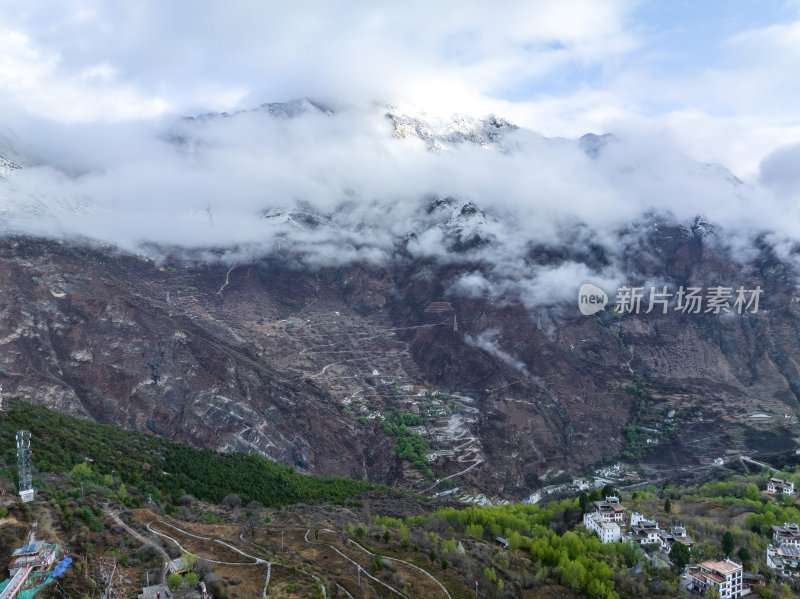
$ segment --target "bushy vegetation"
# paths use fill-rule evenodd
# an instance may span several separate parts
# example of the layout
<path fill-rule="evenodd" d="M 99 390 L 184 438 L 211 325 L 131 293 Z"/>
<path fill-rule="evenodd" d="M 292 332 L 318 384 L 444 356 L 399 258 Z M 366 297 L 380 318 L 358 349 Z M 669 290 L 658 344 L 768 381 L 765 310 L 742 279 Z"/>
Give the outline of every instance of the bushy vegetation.
<path fill-rule="evenodd" d="M 646 445 L 647 432 L 642 427 L 642 419 L 650 412 L 653 402 L 644 380 L 638 380 L 634 383 L 623 387 L 636 397 L 631 407 L 629 422 L 623 428 L 623 436 L 626 442 L 626 448 L 622 453 L 622 457 L 634 460 L 641 459 L 651 448 Z"/>
<path fill-rule="evenodd" d="M 385 432 L 394 439 L 394 448 L 398 458 L 410 461 L 413 465 L 424 473 L 428 478 L 432 479 L 434 475 L 428 466 L 426 455 L 427 444 L 425 440 L 419 433 L 410 431 L 407 427 L 422 425 L 422 419 L 417 415 L 409 413 L 400 413 L 389 417 L 381 423 Z"/>
<path fill-rule="evenodd" d="M 509 552 L 524 552 L 533 564 L 539 580 L 551 579 L 575 591 L 595 598 L 614 599 L 620 596 L 615 589 L 615 570 L 622 571 L 637 563 L 637 549 L 628 543 L 603 544 L 596 535 L 567 530 L 577 524 L 583 511 L 577 499 L 551 503 L 546 506 L 520 504 L 495 506 L 471 506 L 464 509 L 443 508 L 428 516 L 409 518 L 406 523 L 413 528 L 425 527 L 444 529 L 457 535 L 490 541 L 501 535 L 509 541 Z M 483 578 L 494 585 L 498 591 L 503 591 L 503 577 L 514 578 L 513 574 L 502 568 L 502 559 L 483 569 Z M 455 540 L 444 540 L 437 545 L 442 554 L 457 561 Z"/>
<path fill-rule="evenodd" d="M 108 487 L 115 476 L 124 484 L 120 500 L 135 504 L 134 489 L 142 496 L 152 495 L 153 499 L 168 498 L 175 504 L 187 493 L 206 502 L 219 503 L 228 495 L 236 493 L 246 502 L 256 500 L 265 506 L 274 507 L 300 502 L 311 503 L 326 501 L 341 502 L 347 498 L 378 487 L 369 483 L 340 478 L 301 475 L 290 468 L 270 461 L 260 456 L 237 453 L 222 454 L 208 450 L 200 450 L 149 434 L 134 432 L 71 417 L 15 399 L 0 424 L 0 445 L 6 468 L 3 474 L 13 480 L 16 476 L 15 432 L 22 429 L 30 430 L 33 436 L 32 455 L 34 470 L 39 472 L 56 471 L 71 473 L 76 481 Z"/>

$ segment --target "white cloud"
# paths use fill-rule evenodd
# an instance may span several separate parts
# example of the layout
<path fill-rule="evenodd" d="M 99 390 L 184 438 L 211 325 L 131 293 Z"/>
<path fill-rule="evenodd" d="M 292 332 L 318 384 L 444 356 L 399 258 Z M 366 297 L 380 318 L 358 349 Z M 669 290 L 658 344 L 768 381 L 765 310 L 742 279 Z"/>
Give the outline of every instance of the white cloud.
<path fill-rule="evenodd" d="M 167 102 L 161 98 L 144 96 L 128 85 L 115 84 L 114 69 L 109 64 L 101 62 L 89 65 L 69 76 L 60 72 L 60 58 L 37 47 L 27 35 L 16 31 L 0 30 L 0 88 L 3 92 L 0 107 L 15 110 L 21 110 L 65 122 L 77 122 L 106 121 L 151 118 L 165 113 L 168 108 Z"/>
<path fill-rule="evenodd" d="M 0 218 L 7 228 L 58 235 L 87 235 L 135 249 L 143 242 L 236 247 L 239 252 L 293 248 L 309 262 L 384 261 L 405 234 L 417 232 L 406 247 L 413 256 L 446 259 L 459 223 L 443 223 L 421 212 L 423 198 L 452 196 L 488 211 L 485 221 L 470 224 L 488 243 L 474 253 L 492 267 L 463 278 L 453 287 L 481 294 L 489 277 L 497 293 L 512 289 L 534 304 L 554 296 L 568 278 L 615 281 L 615 271 L 568 260 L 543 270 L 526 259 L 532 243 L 613 246 L 613 232 L 651 208 L 688 220 L 699 212 L 733 230 L 768 229 L 779 239 L 794 236 L 791 218 L 797 215 L 797 184 L 790 171 L 800 133 L 797 111 L 800 22 L 795 11 L 722 32 L 705 29 L 710 58 L 662 42 L 673 33 L 639 23 L 641 3 L 624 1 L 452 2 L 386 4 L 312 1 L 284 5 L 243 2 L 109 2 L 28 3 L 22 11 L 0 0 L 0 115 L 0 152 L 41 165 L 13 175 L 0 189 Z M 431 153 L 419 139 L 393 140 L 390 125 L 375 102 L 420 106 L 429 114 L 496 113 L 530 129 L 511 134 L 504 152 L 467 145 Z M 178 124 L 177 116 L 251 108 L 264 102 L 308 96 L 335 109 L 332 116 L 313 111 L 294 119 L 271 118 L 261 112 Z M 544 139 L 539 135 L 576 138 L 587 132 L 613 131 L 618 138 L 594 161 L 570 143 Z M 706 168 L 695 161 L 725 164 L 747 184 L 733 184 L 723 170 Z M 315 225 L 273 209 L 313 211 L 321 221 Z M 165 141 L 171 134 L 188 140 L 179 150 Z"/>

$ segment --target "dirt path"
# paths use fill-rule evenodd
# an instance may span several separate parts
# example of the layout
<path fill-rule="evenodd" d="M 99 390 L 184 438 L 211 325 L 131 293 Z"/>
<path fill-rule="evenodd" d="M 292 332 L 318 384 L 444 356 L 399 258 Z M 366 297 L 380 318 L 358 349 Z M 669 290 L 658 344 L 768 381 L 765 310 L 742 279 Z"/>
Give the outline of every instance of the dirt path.
<path fill-rule="evenodd" d="M 433 484 L 429 487 L 422 492 L 427 493 L 433 489 L 443 481 L 462 475 L 468 472 L 477 466 L 483 463 L 483 459 L 479 459 L 466 469 L 448 476 L 439 479 Z"/>
<path fill-rule="evenodd" d="M 306 543 L 313 544 L 325 545 L 334 551 L 349 562 L 357 567 L 360 573 L 363 573 L 365 576 L 383 586 L 392 592 L 407 599 L 406 595 L 390 585 L 369 574 L 369 572 L 357 562 L 332 545 L 327 543 L 312 543 L 308 538 L 309 528 L 306 532 L 304 536 Z"/>
<path fill-rule="evenodd" d="M 149 545 L 154 547 L 164 560 L 164 565 L 162 571 L 162 583 L 166 583 L 168 571 L 169 571 L 171 561 L 165 550 L 158 544 L 152 540 L 147 538 L 128 525 L 114 512 L 107 512 L 110 517 L 120 526 L 128 532 L 133 537 L 145 545 Z"/>
<path fill-rule="evenodd" d="M 382 556 L 382 559 L 399 562 L 411 567 L 425 575 L 438 585 L 447 597 L 448 599 L 452 599 L 452 597 L 444 586 L 431 574 L 422 568 L 410 562 L 397 558 L 393 558 Z M 371 556 L 376 555 L 355 541 L 348 539 L 348 542 L 352 543 Z"/>
<path fill-rule="evenodd" d="M 151 526 L 154 522 L 147 523 L 148 530 L 152 533 L 165 538 L 173 542 L 182 552 L 195 554 L 206 561 L 222 565 L 237 566 L 243 566 L 256 565 L 260 563 L 266 563 L 264 560 L 250 556 L 238 550 L 237 552 L 257 561 L 251 562 L 230 562 L 211 558 L 211 557 L 200 555 L 196 552 L 191 551 L 182 546 L 178 540 L 164 533 L 154 530 Z M 167 525 L 188 536 L 199 538 L 204 540 L 213 541 L 211 539 L 188 533 L 176 527 L 169 525 L 161 520 L 156 522 Z M 215 541 L 224 545 L 229 546 L 228 544 L 220 541 Z"/>
<path fill-rule="evenodd" d="M 246 557 L 256 561 L 247 563 L 235 562 L 227 562 L 216 560 L 201 556 L 204 560 L 222 565 L 234 565 L 238 566 L 257 565 L 267 564 L 267 573 L 264 586 L 263 597 L 267 597 L 269 583 L 271 577 L 272 565 L 279 566 L 292 570 L 292 566 L 279 562 L 265 560 L 249 554 L 234 545 L 218 539 L 214 539 L 186 531 L 174 525 L 162 520 L 147 523 L 148 530 L 155 534 L 171 540 L 178 548 L 187 553 L 191 553 L 180 545 L 177 540 L 170 536 L 152 529 L 151 526 L 154 522 L 167 526 L 187 536 L 206 541 L 220 544 Z M 298 567 L 294 567 L 296 571 L 306 575 L 315 580 L 320 586 L 322 591 L 323 599 L 327 599 L 327 590 L 321 578 L 314 574 Z M 138 538 L 140 538 L 135 532 L 115 517 L 123 526 Z M 240 536 L 241 540 L 247 542 L 244 538 Z"/>

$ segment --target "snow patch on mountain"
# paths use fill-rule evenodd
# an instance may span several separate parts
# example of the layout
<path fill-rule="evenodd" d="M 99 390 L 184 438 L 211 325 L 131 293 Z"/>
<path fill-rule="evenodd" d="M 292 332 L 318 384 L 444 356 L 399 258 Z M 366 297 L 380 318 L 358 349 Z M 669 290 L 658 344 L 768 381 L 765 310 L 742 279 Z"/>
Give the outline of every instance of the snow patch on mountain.
<path fill-rule="evenodd" d="M 459 144 L 470 143 L 486 148 L 491 147 L 502 148 L 509 133 L 519 129 L 516 125 L 493 114 L 481 119 L 464 115 L 454 115 L 448 118 L 435 118 L 407 113 L 396 107 L 390 107 L 385 114 L 393 125 L 395 137 L 402 138 L 414 137 L 423 141 L 429 149 L 436 150 L 447 149 Z"/>
<path fill-rule="evenodd" d="M 0 155 L 0 177 L 7 177 L 13 172 L 20 169 L 21 167 L 11 161 Z"/>

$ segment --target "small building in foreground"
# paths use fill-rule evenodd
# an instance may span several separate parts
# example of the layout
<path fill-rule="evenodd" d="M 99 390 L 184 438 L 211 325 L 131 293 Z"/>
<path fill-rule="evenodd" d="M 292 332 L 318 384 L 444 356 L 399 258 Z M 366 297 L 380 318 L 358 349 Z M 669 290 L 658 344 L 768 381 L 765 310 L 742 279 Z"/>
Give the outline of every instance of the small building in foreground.
<path fill-rule="evenodd" d="M 794 483 L 783 479 L 772 477 L 769 481 L 765 493 L 776 495 L 787 495 L 794 496 L 795 490 Z"/>
<path fill-rule="evenodd" d="M 710 587 L 715 589 L 722 599 L 736 599 L 745 595 L 745 591 L 749 592 L 749 588 L 745 589 L 742 579 L 743 571 L 742 565 L 727 559 L 723 561 L 710 560 L 700 563 L 697 568 L 689 569 L 689 576 L 690 582 L 688 588 L 693 591 L 702 594 Z"/>
<path fill-rule="evenodd" d="M 773 535 L 772 540 L 772 544 L 776 547 L 783 545 L 800 548 L 800 526 L 795 523 L 785 523 L 780 526 L 772 526 Z"/>

